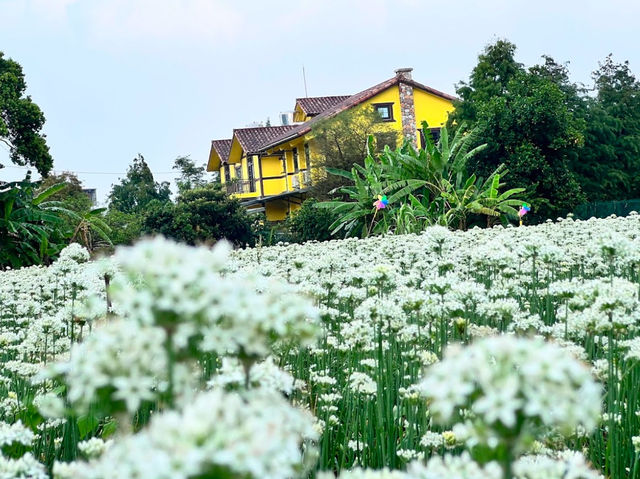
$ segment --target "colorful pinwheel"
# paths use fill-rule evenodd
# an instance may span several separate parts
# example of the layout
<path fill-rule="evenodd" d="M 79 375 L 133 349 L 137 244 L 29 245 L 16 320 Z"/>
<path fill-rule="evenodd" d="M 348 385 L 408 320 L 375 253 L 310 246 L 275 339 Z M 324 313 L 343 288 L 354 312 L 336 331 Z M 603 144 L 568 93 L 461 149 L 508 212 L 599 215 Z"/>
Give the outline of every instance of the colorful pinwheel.
<path fill-rule="evenodd" d="M 518 212 L 518 214 L 520 217 L 521 218 L 530 211 L 530 206 L 525 203 L 524 202 Z"/>
<path fill-rule="evenodd" d="M 385 194 L 385 196 L 378 195 L 378 200 L 373 203 L 377 210 L 386 208 L 386 207 L 389 203 L 387 198 Z"/>

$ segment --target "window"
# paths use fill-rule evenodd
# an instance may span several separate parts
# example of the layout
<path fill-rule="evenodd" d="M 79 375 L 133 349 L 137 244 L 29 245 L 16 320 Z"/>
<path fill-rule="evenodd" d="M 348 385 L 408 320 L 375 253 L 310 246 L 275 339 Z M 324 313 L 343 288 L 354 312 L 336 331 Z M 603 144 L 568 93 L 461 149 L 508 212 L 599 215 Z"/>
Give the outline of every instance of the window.
<path fill-rule="evenodd" d="M 254 172 L 254 162 L 253 158 L 247 158 L 247 165 L 249 185 L 250 192 L 255 192 L 256 190 Z"/>
<path fill-rule="evenodd" d="M 224 165 L 223 169 L 224 173 L 225 182 L 230 182 L 230 167 L 227 163 L 227 165 Z"/>
<path fill-rule="evenodd" d="M 242 165 L 241 163 L 235 165 L 235 178 L 237 179 L 241 179 L 242 177 Z"/>
<path fill-rule="evenodd" d="M 299 164 L 298 149 L 294 147 L 292 150 L 293 162 L 294 172 L 296 172 L 296 174 L 299 170 Z"/>
<path fill-rule="evenodd" d="M 378 104 L 374 104 L 373 106 L 375 110 L 380 117 L 382 121 L 394 121 L 393 114 L 393 103 L 380 103 Z"/>

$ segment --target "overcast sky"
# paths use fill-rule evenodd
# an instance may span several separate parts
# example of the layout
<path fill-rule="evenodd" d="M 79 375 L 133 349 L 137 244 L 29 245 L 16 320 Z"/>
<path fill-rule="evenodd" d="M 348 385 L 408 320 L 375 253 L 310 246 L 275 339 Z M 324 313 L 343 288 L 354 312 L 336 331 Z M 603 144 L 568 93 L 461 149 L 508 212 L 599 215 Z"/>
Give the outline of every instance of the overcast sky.
<path fill-rule="evenodd" d="M 618 61 L 629 60 L 632 70 L 640 75 L 640 2 L 628 0 L 553 0 L 422 1 L 418 0 L 243 0 L 0 0 L 0 50 L 24 66 L 29 93 L 48 118 L 45 128 L 56 171 L 76 171 L 87 187 L 96 187 L 102 200 L 138 153 L 143 154 L 158 180 L 172 180 L 171 166 L 176 156 L 189 155 L 198 163 L 206 163 L 211 139 L 230 138 L 232 129 L 270 118 L 275 125 L 279 111 L 292 110 L 295 98 L 305 95 L 301 68 L 305 67 L 309 96 L 352 94 L 389 78 L 397 67 L 414 67 L 414 79 L 453 95 L 456 83 L 467 78 L 485 44 L 503 37 L 517 44 L 517 60 L 531 66 L 545 53 L 562 62 L 568 61 L 574 81 L 590 82 L 590 73 L 610 51 Z M 25 171 L 7 168 L 0 170 L 0 179 L 18 179 Z M 5 164 L 6 152 L 0 148 L 0 162 Z"/>

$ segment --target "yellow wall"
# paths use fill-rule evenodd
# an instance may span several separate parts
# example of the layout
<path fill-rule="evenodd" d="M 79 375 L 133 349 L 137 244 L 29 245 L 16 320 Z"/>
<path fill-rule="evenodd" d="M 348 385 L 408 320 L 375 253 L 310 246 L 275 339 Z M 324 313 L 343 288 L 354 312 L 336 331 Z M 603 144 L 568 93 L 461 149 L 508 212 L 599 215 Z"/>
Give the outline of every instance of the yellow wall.
<path fill-rule="evenodd" d="M 426 120 L 430 127 L 441 127 L 447 120 L 448 114 L 454 110 L 452 102 L 424 91 L 420 90 L 414 88 L 414 100 L 416 119 L 416 128 L 422 128 L 421 122 Z"/>
<path fill-rule="evenodd" d="M 300 104 L 296 104 L 294 111 L 293 120 L 295 122 L 304 122 L 308 120 L 309 119 L 299 105 Z"/>

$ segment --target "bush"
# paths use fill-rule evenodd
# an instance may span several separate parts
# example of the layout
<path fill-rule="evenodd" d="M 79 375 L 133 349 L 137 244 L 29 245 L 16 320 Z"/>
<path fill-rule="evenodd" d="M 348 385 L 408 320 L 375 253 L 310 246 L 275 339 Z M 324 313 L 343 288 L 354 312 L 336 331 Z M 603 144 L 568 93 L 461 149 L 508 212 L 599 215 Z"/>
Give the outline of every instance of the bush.
<path fill-rule="evenodd" d="M 185 191 L 180 195 L 176 203 L 163 203 L 155 202 L 151 204 L 145 218 L 143 227 L 146 232 L 152 234 L 156 233 L 188 244 L 211 243 L 224 238 L 237 246 L 254 245 L 254 234 L 251 227 L 251 219 L 238 200 L 230 198 L 221 188 L 219 184 L 212 184 L 204 187 Z"/>
<path fill-rule="evenodd" d="M 288 217 L 285 224 L 291 242 L 296 242 L 300 243 L 312 240 L 321 241 L 326 241 L 332 238 L 330 225 L 337 220 L 337 215 L 331 210 L 324 208 L 316 208 L 317 199 L 311 198 L 304 201 L 300 209 Z"/>

